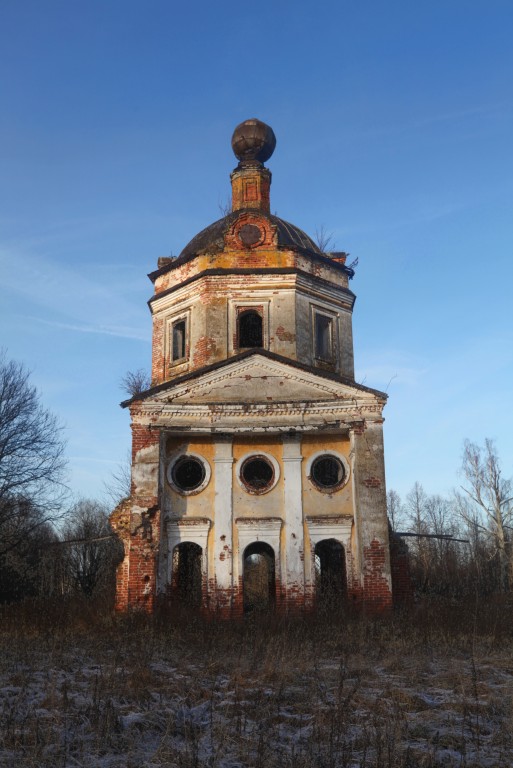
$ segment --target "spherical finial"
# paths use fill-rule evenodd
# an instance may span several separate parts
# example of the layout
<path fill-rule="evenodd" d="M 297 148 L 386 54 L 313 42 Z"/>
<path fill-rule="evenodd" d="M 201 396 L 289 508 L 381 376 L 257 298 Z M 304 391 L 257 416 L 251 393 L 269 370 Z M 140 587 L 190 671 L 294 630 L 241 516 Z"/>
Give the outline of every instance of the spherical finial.
<path fill-rule="evenodd" d="M 235 155 L 241 163 L 250 162 L 256 162 L 263 163 L 269 159 L 273 153 L 276 145 L 276 137 L 271 127 L 255 118 L 244 121 L 235 128 L 232 138 L 232 148 Z"/>

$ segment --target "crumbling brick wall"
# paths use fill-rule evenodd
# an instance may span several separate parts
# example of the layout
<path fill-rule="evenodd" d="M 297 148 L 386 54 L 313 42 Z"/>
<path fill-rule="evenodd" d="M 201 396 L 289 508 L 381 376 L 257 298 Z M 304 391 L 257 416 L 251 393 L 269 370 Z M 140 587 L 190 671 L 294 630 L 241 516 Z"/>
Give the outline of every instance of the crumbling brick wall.
<path fill-rule="evenodd" d="M 153 610 L 156 597 L 156 581 L 157 559 L 160 542 L 160 511 L 158 505 L 158 477 L 160 433 L 149 425 L 143 425 L 136 422 L 132 424 L 132 471 L 131 496 L 117 507 L 111 515 L 111 525 L 123 543 L 125 555 L 123 560 L 118 567 L 116 593 L 116 609 L 138 608 L 149 611 Z"/>

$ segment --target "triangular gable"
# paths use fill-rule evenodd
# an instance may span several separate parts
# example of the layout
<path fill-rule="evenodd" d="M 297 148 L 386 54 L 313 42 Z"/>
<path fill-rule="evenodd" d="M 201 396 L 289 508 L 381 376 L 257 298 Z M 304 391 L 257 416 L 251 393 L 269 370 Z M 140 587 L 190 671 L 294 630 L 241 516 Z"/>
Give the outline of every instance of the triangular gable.
<path fill-rule="evenodd" d="M 348 400 L 372 403 L 387 398 L 379 393 L 357 385 L 353 386 L 300 368 L 293 364 L 271 359 L 267 356 L 256 353 L 243 359 L 229 361 L 221 367 L 205 372 L 175 383 L 171 382 L 148 398 L 153 402 L 191 405 L 233 403 L 250 403 L 332 401 Z"/>

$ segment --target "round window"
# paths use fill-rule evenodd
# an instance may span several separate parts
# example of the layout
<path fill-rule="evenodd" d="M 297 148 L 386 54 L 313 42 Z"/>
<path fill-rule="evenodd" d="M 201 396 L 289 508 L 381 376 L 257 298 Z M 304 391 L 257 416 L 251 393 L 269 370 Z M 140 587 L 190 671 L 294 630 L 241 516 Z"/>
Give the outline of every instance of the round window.
<path fill-rule="evenodd" d="M 345 469 L 341 460 L 333 455 L 321 455 L 314 460 L 311 467 L 311 479 L 320 490 L 331 491 L 336 490 L 343 485 L 345 478 Z"/>
<path fill-rule="evenodd" d="M 190 492 L 196 490 L 204 483 L 206 475 L 204 464 L 198 459 L 192 456 L 184 455 L 177 460 L 172 466 L 171 475 L 172 482 L 178 490 L 185 492 Z"/>
<path fill-rule="evenodd" d="M 241 479 L 246 488 L 253 493 L 263 493 L 272 487 L 275 477 L 274 467 L 270 461 L 264 456 L 251 456 L 242 463 L 240 474 Z"/>
<path fill-rule="evenodd" d="M 240 239 L 244 246 L 249 247 L 257 245 L 262 239 L 262 232 L 258 226 L 250 224 L 246 224 L 239 228 L 238 234 Z"/>

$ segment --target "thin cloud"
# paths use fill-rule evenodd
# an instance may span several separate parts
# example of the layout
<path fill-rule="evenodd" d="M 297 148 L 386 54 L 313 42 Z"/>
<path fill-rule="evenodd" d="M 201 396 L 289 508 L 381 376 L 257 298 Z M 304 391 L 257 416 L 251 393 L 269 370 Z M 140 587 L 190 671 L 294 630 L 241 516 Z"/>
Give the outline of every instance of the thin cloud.
<path fill-rule="evenodd" d="M 364 137 L 389 136 L 410 131 L 414 131 L 422 128 L 440 123 L 445 123 L 456 122 L 474 116 L 490 116 L 495 114 L 499 114 L 503 107 L 507 106 L 507 102 L 496 102 L 498 103 L 475 106 L 463 109 L 439 113 L 425 116 L 415 120 L 407 120 L 387 125 L 381 125 L 363 131 L 358 134 L 359 138 Z"/>
<path fill-rule="evenodd" d="M 99 326 L 80 324 L 75 324 L 49 320 L 38 317 L 28 316 L 23 316 L 27 319 L 50 326 L 74 332 L 98 334 L 127 338 L 146 342 L 150 342 L 149 333 L 143 333 L 137 329 L 119 326 Z"/>
<path fill-rule="evenodd" d="M 506 106 L 506 102 L 498 102 L 494 104 L 483 105 L 432 115 L 410 123 L 405 125 L 406 129 L 413 129 L 442 122 L 451 122 L 475 115 L 490 115 L 499 112 L 503 106 Z"/>
<path fill-rule="evenodd" d="M 353 225 L 333 230 L 333 236 L 337 242 L 343 242 L 349 235 L 366 234 L 401 231 L 414 228 L 415 226 L 437 221 L 457 215 L 472 208 L 475 204 L 472 200 L 462 200 L 457 203 L 420 200 L 416 201 L 410 197 L 403 200 L 398 200 L 393 207 L 394 209 L 409 210 L 408 216 L 399 215 L 394 217 L 394 213 L 390 201 L 387 201 L 387 208 L 383 211 L 374 214 L 368 219 L 362 220 L 361 224 L 353 222 Z"/>
<path fill-rule="evenodd" d="M 121 317 L 125 318 L 129 317 L 138 323 L 141 317 L 141 329 L 145 324 L 142 320 L 142 306 L 125 299 L 120 293 L 118 283 L 115 290 L 108 281 L 102 282 L 90 279 L 76 269 L 71 269 L 41 255 L 0 246 L 0 280 L 5 295 L 22 296 L 26 305 L 46 310 L 53 314 L 59 313 L 64 316 L 63 325 L 74 326 L 74 330 L 134 336 L 130 326 L 127 335 L 127 326 L 118 326 L 116 320 Z M 89 322 L 92 316 L 101 321 L 94 325 Z M 146 338 L 141 333 L 135 338 Z"/>

